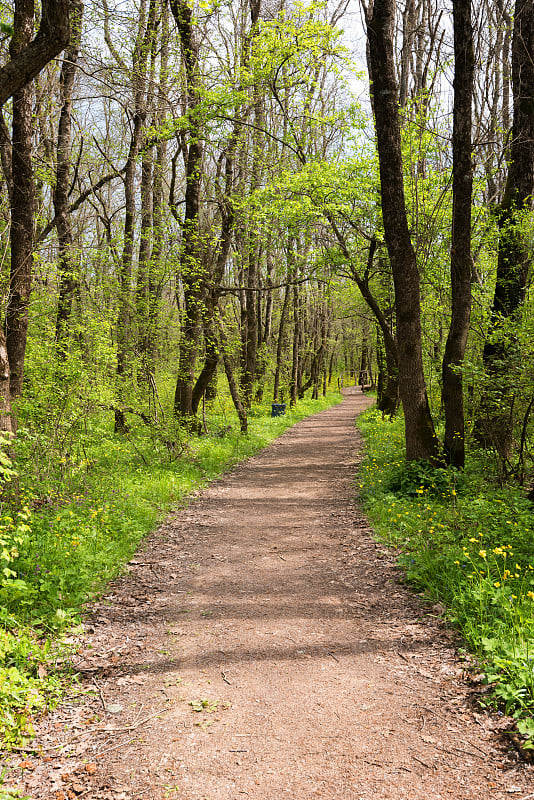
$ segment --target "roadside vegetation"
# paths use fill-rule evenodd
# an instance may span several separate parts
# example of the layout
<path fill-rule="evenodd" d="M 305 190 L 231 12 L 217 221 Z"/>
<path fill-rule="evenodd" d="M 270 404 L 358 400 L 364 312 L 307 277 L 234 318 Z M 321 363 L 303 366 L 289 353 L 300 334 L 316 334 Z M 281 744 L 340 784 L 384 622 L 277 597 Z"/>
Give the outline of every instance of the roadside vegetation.
<path fill-rule="evenodd" d="M 426 462 L 405 462 L 403 418 L 399 416 L 390 421 L 374 408 L 359 417 L 358 424 L 365 438 L 368 453 L 358 476 L 358 484 L 371 522 L 378 535 L 399 552 L 399 559 L 410 585 L 425 598 L 446 608 L 445 616 L 460 632 L 488 689 L 481 696 L 481 703 L 515 718 L 518 730 L 525 738 L 527 748 L 534 748 L 534 521 L 532 504 L 521 487 L 509 484 L 497 485 L 493 479 L 495 472 L 489 451 L 472 449 L 464 472 L 449 468 L 434 468 Z"/>
<path fill-rule="evenodd" d="M 341 395 L 332 391 L 316 400 L 303 399 L 283 416 L 270 417 L 271 402 L 255 403 L 249 411 L 249 434 L 242 436 L 230 396 L 222 390 L 205 411 L 206 432 L 203 436 L 189 435 L 173 420 L 149 427 L 134 420 L 127 436 L 113 433 L 113 415 L 101 411 L 81 416 L 75 408 L 62 408 L 45 436 L 29 417 L 21 422 L 17 436 L 17 470 L 13 466 L 6 440 L 0 455 L 0 469 L 7 481 L 0 508 L 0 736 L 8 746 L 17 746 L 32 733 L 31 716 L 53 705 L 71 680 L 69 643 L 80 622 L 83 604 L 96 596 L 132 556 L 140 542 L 172 508 L 186 506 L 189 497 L 232 465 L 256 453 L 298 420 L 340 401 Z M 50 428 L 58 434 L 51 438 Z"/>

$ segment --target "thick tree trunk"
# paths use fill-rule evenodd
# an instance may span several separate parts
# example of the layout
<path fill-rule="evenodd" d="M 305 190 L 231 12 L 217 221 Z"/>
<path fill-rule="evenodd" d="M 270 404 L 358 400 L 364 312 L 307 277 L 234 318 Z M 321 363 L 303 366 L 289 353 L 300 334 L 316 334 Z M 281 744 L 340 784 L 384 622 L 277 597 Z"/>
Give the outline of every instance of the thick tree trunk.
<path fill-rule="evenodd" d="M 406 454 L 407 460 L 419 459 L 435 462 L 440 462 L 440 451 L 430 412 L 423 370 L 422 351 L 419 273 L 408 227 L 404 193 L 398 100 L 393 52 L 394 0 L 375 0 L 372 14 L 367 21 L 372 93 L 374 97 L 376 131 L 380 171 L 382 213 L 386 242 L 392 270 L 395 289 L 398 352 L 399 358 L 399 387 L 405 418 Z"/>
<path fill-rule="evenodd" d="M 14 32 L 10 45 L 10 61 L 0 69 L 0 107 L 12 96 L 30 83 L 46 65 L 67 46 L 70 38 L 70 22 L 71 0 L 43 0 L 41 6 L 41 23 L 37 36 L 33 39 L 34 4 L 32 0 L 15 0 Z M 31 14 L 31 28 L 29 38 L 25 30 L 27 25 L 20 25 L 20 21 L 23 17 L 29 19 Z"/>
<path fill-rule="evenodd" d="M 392 344 L 390 340 L 383 336 L 385 362 L 381 366 L 381 375 L 380 384 L 378 392 L 377 407 L 383 414 L 393 417 L 398 409 L 400 400 L 399 393 L 398 370 L 398 355 L 395 341 L 395 349 L 392 349 Z"/>
<path fill-rule="evenodd" d="M 512 86 L 514 102 L 512 133 L 509 154 L 510 159 L 504 195 L 498 214 L 499 238 L 497 275 L 488 336 L 484 348 L 483 356 L 484 364 L 492 384 L 500 396 L 499 406 L 492 400 L 490 391 L 484 400 L 475 428 L 479 439 L 485 444 L 493 446 L 504 460 L 509 457 L 513 436 L 514 360 L 519 357 L 515 343 L 505 335 L 499 335 L 503 321 L 519 318 L 525 297 L 531 260 L 529 246 L 522 233 L 520 224 L 523 214 L 533 207 L 534 175 L 534 5 L 531 0 L 516 0 L 515 6 L 512 49 Z"/>
<path fill-rule="evenodd" d="M 463 468 L 465 463 L 465 430 L 463 396 L 463 381 L 461 371 L 468 336 L 471 310 L 471 287 L 472 271 L 471 238 L 472 168 L 471 152 L 472 98 L 474 75 L 474 52 L 471 16 L 471 3 L 464 0 L 453 0 L 455 64 L 453 131 L 453 208 L 451 250 L 451 321 L 442 366 L 442 399 L 445 416 L 445 429 L 444 446 L 447 459 L 454 467 Z"/>
<path fill-rule="evenodd" d="M 13 96 L 12 149 L 12 174 L 13 184 L 11 200 L 11 226 L 10 233 L 11 255 L 10 289 L 6 320 L 6 342 L 10 368 L 10 383 L 11 399 L 19 396 L 22 392 L 33 262 L 34 211 L 35 207 L 35 188 L 32 165 L 32 137 L 33 131 L 32 106 L 33 90 L 31 85 L 24 85 Z M 10 45 L 10 54 L 13 61 L 27 48 L 32 40 L 35 10 L 33 0 L 18 0 L 15 5 L 14 30 Z"/>

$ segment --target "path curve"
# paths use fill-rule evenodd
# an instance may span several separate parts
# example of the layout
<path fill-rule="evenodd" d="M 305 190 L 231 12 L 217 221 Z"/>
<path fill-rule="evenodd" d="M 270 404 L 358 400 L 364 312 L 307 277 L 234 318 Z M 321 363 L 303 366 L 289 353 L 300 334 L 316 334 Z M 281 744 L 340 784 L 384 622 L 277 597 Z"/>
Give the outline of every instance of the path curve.
<path fill-rule="evenodd" d="M 70 797 L 169 800 L 368 800 L 433 799 L 481 800 L 528 796 L 532 771 L 501 745 L 490 719 L 472 712 L 450 634 L 401 586 L 392 555 L 373 540 L 354 498 L 353 482 L 362 447 L 353 419 L 370 402 L 357 389 L 346 390 L 344 403 L 300 422 L 263 451 L 212 484 L 188 508 L 168 520 L 129 565 L 130 574 L 114 583 L 109 594 L 92 612 L 79 667 L 98 691 L 95 699 L 65 707 L 43 721 L 37 741 L 57 759 L 37 760 L 21 782 L 37 799 Z M 54 742 L 65 741 L 66 753 L 58 759 Z"/>

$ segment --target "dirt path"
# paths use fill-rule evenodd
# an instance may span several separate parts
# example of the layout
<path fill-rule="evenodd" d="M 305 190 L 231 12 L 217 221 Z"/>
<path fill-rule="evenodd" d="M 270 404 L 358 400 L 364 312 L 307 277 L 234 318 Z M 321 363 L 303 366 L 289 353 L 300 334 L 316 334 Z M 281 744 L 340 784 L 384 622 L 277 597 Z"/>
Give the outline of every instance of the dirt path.
<path fill-rule="evenodd" d="M 299 423 L 268 448 L 215 483 L 186 509 L 167 521 L 130 565 L 130 575 L 117 581 L 89 619 L 79 667 L 99 694 L 80 703 L 73 702 L 44 720 L 36 738 L 48 760 L 28 756 L 19 785 L 34 797 L 148 800 L 305 800 L 379 800 L 452 798 L 466 800 L 534 797 L 533 773 L 500 741 L 491 719 L 472 712 L 451 637 L 399 583 L 392 557 L 370 539 L 366 523 L 352 498 L 352 484 L 360 454 L 360 441 L 353 425 L 355 414 L 369 402 L 357 390 L 348 390 L 343 404 Z"/>

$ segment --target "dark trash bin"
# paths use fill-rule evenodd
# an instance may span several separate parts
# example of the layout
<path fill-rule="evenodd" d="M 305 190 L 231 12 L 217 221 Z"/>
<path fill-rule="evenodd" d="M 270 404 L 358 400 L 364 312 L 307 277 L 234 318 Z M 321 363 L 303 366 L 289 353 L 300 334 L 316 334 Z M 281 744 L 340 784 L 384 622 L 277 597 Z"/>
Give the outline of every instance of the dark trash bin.
<path fill-rule="evenodd" d="M 273 403 L 271 410 L 271 417 L 275 417 L 285 415 L 286 409 L 286 403 Z"/>

